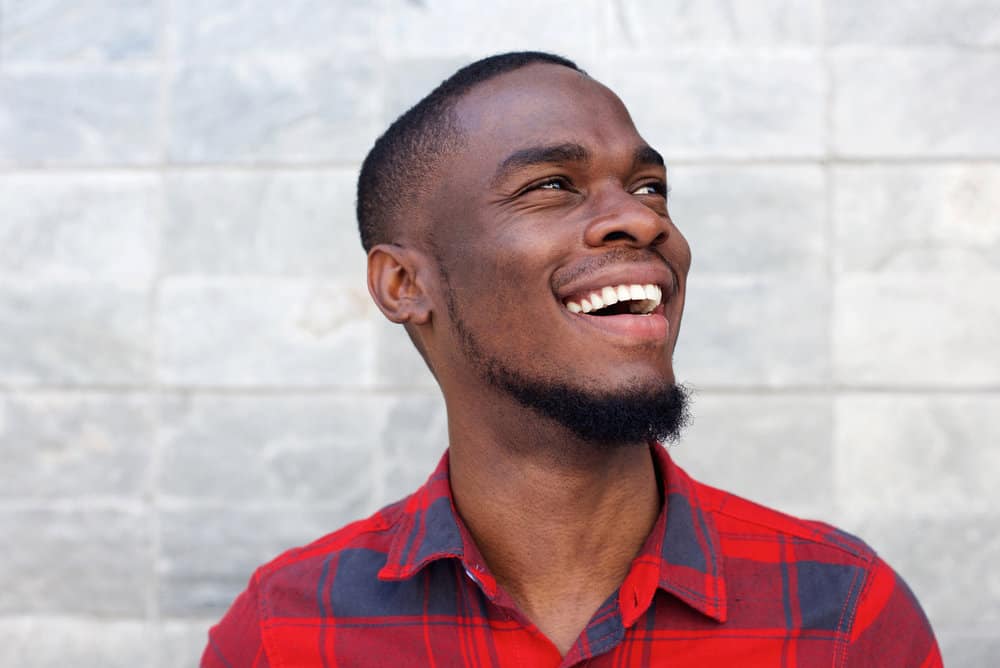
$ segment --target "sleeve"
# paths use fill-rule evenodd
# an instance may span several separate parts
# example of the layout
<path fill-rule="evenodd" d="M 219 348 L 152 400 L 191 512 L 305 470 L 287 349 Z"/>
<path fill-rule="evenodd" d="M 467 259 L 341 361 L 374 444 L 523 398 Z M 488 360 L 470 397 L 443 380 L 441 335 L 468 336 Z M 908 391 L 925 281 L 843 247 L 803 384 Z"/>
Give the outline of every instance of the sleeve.
<path fill-rule="evenodd" d="M 862 592 L 851 633 L 845 666 L 852 668 L 891 666 L 901 668 L 942 668 L 943 664 L 939 649 L 928 619 L 908 586 L 885 562 L 876 557 L 870 581 Z"/>
<path fill-rule="evenodd" d="M 208 643 L 203 653 L 200 664 L 201 668 L 271 668 L 263 644 L 258 614 L 259 586 L 256 572 L 245 591 L 239 595 L 223 618 L 209 630 Z"/>

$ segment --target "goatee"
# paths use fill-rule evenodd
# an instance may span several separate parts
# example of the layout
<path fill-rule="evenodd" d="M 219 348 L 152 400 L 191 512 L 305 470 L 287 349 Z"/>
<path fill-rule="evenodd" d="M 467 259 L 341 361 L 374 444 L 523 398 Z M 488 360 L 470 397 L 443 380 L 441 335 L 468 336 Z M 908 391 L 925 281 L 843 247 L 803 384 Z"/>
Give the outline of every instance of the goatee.
<path fill-rule="evenodd" d="M 550 380 L 541 380 L 530 378 L 487 354 L 461 318 L 446 274 L 442 270 L 447 288 L 447 307 L 462 344 L 464 354 L 490 384 L 508 394 L 525 406 L 565 427 L 582 440 L 595 447 L 609 449 L 653 441 L 664 442 L 676 441 L 689 421 L 689 393 L 684 386 L 673 383 L 653 387 L 637 383 L 611 392 L 601 393 Z"/>

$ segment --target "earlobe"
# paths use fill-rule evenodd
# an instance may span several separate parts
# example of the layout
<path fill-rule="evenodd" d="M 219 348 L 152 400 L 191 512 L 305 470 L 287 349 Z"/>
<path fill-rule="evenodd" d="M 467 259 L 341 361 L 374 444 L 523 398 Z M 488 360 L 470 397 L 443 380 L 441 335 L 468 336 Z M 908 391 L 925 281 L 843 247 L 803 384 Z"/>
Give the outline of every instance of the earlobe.
<path fill-rule="evenodd" d="M 378 307 L 389 320 L 396 323 L 407 323 L 415 325 L 426 324 L 430 318 L 430 305 L 424 288 L 422 279 L 426 272 L 419 271 L 423 268 L 422 257 L 419 253 L 395 244 L 377 244 L 368 253 L 368 284 L 369 292 Z"/>

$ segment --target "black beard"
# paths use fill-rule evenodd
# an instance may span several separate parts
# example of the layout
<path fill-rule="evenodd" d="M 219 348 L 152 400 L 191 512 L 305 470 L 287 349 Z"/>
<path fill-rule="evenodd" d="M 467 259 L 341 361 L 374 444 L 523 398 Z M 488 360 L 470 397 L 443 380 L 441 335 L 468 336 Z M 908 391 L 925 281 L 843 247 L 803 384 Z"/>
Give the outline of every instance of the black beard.
<path fill-rule="evenodd" d="M 504 391 L 524 406 L 562 425 L 585 442 L 598 448 L 608 450 L 629 445 L 676 441 L 689 421 L 687 388 L 674 383 L 667 383 L 659 387 L 633 386 L 610 393 L 597 393 L 553 381 L 531 379 L 497 359 L 486 354 L 460 316 L 447 276 L 439 262 L 445 280 L 447 309 L 460 339 L 465 356 L 480 372 L 484 379 L 495 387 Z"/>
<path fill-rule="evenodd" d="M 495 386 L 505 391 L 523 405 L 559 423 L 587 443 L 606 449 L 653 441 L 664 442 L 676 441 L 689 420 L 687 391 L 683 386 L 671 383 L 659 388 L 630 387 L 612 394 L 596 394 L 555 382 L 541 382 L 528 379 L 492 360 L 485 366 L 485 377 Z"/>

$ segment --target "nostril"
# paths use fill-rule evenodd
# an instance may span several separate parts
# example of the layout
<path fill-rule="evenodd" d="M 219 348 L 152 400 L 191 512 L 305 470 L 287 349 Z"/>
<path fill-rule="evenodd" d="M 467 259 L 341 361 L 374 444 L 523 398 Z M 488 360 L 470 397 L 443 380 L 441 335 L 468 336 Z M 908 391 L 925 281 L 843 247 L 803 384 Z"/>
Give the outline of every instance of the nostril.
<path fill-rule="evenodd" d="M 604 241 L 606 242 L 622 240 L 630 241 L 634 240 L 632 236 L 625 232 L 620 230 L 618 231 L 614 231 L 604 236 Z"/>
<path fill-rule="evenodd" d="M 654 246 L 662 244 L 666 242 L 668 236 L 666 232 L 660 232 L 650 244 Z"/>

